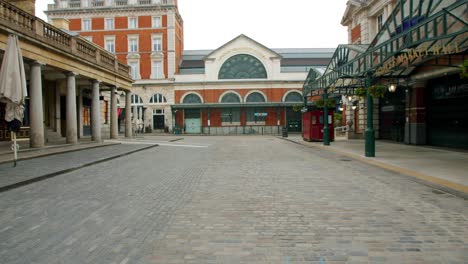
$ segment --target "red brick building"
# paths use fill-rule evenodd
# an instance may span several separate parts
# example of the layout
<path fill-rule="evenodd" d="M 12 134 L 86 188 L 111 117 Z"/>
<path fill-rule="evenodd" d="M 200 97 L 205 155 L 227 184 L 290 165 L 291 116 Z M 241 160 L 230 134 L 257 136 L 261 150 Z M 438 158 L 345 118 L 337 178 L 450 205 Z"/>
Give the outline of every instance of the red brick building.
<path fill-rule="evenodd" d="M 79 34 L 90 41 L 115 54 L 119 60 L 131 66 L 131 75 L 134 80 L 132 104 L 139 107 L 139 119 L 143 119 L 146 127 L 161 130 L 171 126 L 170 106 L 173 102 L 173 89 L 167 88 L 166 84 L 174 81 L 174 74 L 179 71 L 179 63 L 181 59 L 184 46 L 183 33 L 183 21 L 179 13 L 177 0 L 56 0 L 54 5 L 50 5 L 47 14 L 50 21 L 54 22 L 68 20 L 68 29 Z M 120 107 L 124 108 L 124 100 L 120 100 Z M 124 111 L 121 111 L 120 118 L 125 116 Z M 154 115 L 158 115 L 157 121 Z"/>

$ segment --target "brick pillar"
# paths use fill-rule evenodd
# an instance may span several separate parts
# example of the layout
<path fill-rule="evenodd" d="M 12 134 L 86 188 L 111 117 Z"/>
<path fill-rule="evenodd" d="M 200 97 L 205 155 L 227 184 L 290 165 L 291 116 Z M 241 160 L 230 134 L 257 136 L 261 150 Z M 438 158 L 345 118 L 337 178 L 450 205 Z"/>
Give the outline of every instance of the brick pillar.
<path fill-rule="evenodd" d="M 406 108 L 405 115 L 406 113 L 405 134 L 405 143 L 408 144 L 422 145 L 426 144 L 426 91 L 424 82 L 417 82 L 407 89 L 406 96 Z"/>

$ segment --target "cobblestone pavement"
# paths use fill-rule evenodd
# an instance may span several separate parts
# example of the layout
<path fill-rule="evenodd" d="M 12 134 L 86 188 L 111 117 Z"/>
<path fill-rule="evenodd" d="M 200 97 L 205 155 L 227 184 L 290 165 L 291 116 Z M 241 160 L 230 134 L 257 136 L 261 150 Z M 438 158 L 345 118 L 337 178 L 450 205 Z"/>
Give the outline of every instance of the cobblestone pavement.
<path fill-rule="evenodd" d="M 308 148 L 272 137 L 186 137 L 176 143 L 188 145 L 193 144 L 208 146 L 205 148 L 162 146 L 137 153 L 0 194 L 0 263 L 187 263 L 282 263 L 286 264 L 315 263 L 466 263 L 468 258 L 468 201 L 414 182 L 401 175 L 374 167 L 329 152 Z"/>

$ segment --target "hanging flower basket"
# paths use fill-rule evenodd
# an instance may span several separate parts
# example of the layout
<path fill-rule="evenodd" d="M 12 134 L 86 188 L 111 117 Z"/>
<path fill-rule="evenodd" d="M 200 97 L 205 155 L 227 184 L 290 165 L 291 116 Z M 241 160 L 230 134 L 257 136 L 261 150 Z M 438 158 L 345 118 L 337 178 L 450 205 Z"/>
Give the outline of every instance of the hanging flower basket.
<path fill-rule="evenodd" d="M 369 89 L 369 93 L 372 97 L 376 99 L 377 98 L 383 98 L 387 90 L 387 87 L 382 85 L 374 85 L 367 88 Z"/>
<path fill-rule="evenodd" d="M 464 60 L 462 65 L 459 67 L 461 68 L 460 77 L 462 79 L 468 79 L 468 60 Z"/>
<path fill-rule="evenodd" d="M 364 98 L 365 98 L 367 93 L 366 89 L 361 87 L 362 88 L 358 88 L 355 90 L 355 94 L 357 97 Z"/>
<path fill-rule="evenodd" d="M 301 111 L 302 107 L 303 109 L 303 105 L 301 104 L 296 104 L 298 105 L 294 105 L 293 104 L 292 109 L 294 112 L 298 112 Z"/>
<path fill-rule="evenodd" d="M 329 98 L 327 101 L 327 107 L 330 108 L 335 108 L 337 103 L 335 98 Z M 325 104 L 324 100 L 321 98 L 314 101 L 317 108 L 324 108 Z"/>

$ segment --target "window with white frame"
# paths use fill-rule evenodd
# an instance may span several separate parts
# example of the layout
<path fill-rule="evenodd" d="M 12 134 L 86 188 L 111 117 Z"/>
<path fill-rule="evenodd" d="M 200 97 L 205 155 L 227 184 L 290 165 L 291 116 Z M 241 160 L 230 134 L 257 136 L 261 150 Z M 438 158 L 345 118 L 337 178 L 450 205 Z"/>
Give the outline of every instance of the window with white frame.
<path fill-rule="evenodd" d="M 113 36 L 106 36 L 105 39 L 105 49 L 110 52 L 113 53 L 115 53 L 115 37 Z"/>
<path fill-rule="evenodd" d="M 141 105 L 143 104 L 143 100 L 142 99 L 139 95 L 135 94 L 131 94 L 131 105 Z"/>
<path fill-rule="evenodd" d="M 114 28 L 114 18 L 105 18 L 105 29 L 108 30 L 113 30 Z"/>
<path fill-rule="evenodd" d="M 162 51 L 162 40 L 160 36 L 154 36 L 152 39 L 152 50 L 153 52 L 157 52 Z"/>
<path fill-rule="evenodd" d="M 152 27 L 155 28 L 160 28 L 162 26 L 161 21 L 161 17 L 159 16 L 153 16 L 152 19 Z"/>
<path fill-rule="evenodd" d="M 378 33 L 381 29 L 383 25 L 383 14 L 381 14 L 377 16 L 377 31 Z"/>
<path fill-rule="evenodd" d="M 82 31 L 91 31 L 92 29 L 92 24 L 91 19 L 83 19 L 82 22 Z"/>
<path fill-rule="evenodd" d="M 84 36 L 82 37 L 91 42 L 93 41 L 93 40 L 92 36 Z"/>
<path fill-rule="evenodd" d="M 128 52 L 133 52 L 131 53 L 138 52 L 138 36 L 128 36 Z"/>
<path fill-rule="evenodd" d="M 130 63 L 129 61 L 130 70 L 132 79 L 136 79 L 134 80 L 140 79 L 140 72 L 139 61 L 131 61 Z"/>
<path fill-rule="evenodd" d="M 153 95 L 150 99 L 149 103 L 152 104 L 156 104 L 167 103 L 167 99 L 161 94 L 157 93 Z"/>
<path fill-rule="evenodd" d="M 163 77 L 163 73 L 162 62 L 157 60 L 153 60 L 155 61 L 152 61 L 152 66 L 151 77 L 154 79 L 162 79 Z"/>
<path fill-rule="evenodd" d="M 137 17 L 129 17 L 128 20 L 128 28 L 131 29 L 135 29 L 139 26 L 136 25 L 138 25 L 138 21 Z"/>

